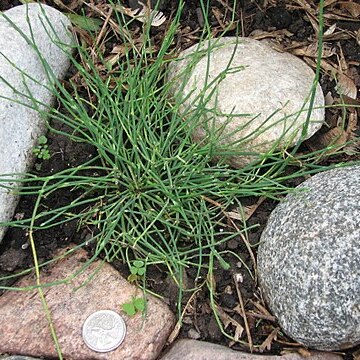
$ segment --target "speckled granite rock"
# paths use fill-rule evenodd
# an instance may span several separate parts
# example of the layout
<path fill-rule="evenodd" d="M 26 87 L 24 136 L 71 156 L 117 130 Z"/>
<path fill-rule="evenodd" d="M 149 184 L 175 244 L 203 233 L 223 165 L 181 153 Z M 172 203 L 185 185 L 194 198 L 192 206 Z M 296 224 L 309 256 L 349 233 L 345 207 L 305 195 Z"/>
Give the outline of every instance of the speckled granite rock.
<path fill-rule="evenodd" d="M 238 43 L 235 37 L 224 37 L 214 45 L 214 39 L 211 43 L 211 51 L 207 51 L 206 45 L 199 50 L 196 44 L 180 54 L 180 59 L 169 64 L 169 79 L 176 79 L 172 91 L 182 104 L 180 110 L 185 118 L 189 111 L 196 113 L 200 103 L 204 104 L 209 111 L 198 116 L 198 123 L 193 125 L 192 138 L 198 142 L 213 142 L 219 152 L 221 145 L 230 144 L 237 153 L 226 158 L 233 167 L 242 167 L 250 162 L 261 158 L 257 153 L 264 153 L 275 147 L 282 147 L 292 145 L 298 141 L 307 116 L 307 111 L 301 111 L 308 96 L 314 80 L 314 73 L 303 61 L 288 53 L 278 53 L 267 44 L 250 38 L 238 38 Z M 324 120 L 324 96 L 318 84 L 315 99 L 315 107 L 321 107 L 313 110 L 306 137 L 310 137 L 320 128 Z M 204 98 L 201 98 L 201 93 L 205 93 Z M 230 70 L 225 73 L 230 64 Z"/>
<path fill-rule="evenodd" d="M 121 304 L 128 302 L 134 297 L 142 296 L 142 290 L 129 283 L 110 265 L 106 263 L 102 264 L 99 260 L 95 261 L 80 274 L 74 278 L 70 276 L 80 271 L 87 259 L 87 253 L 83 250 L 78 250 L 73 254 L 61 259 L 41 273 L 42 283 L 48 283 L 67 278 L 70 282 L 61 285 L 43 288 L 64 358 L 74 360 L 96 360 L 100 359 L 113 360 L 153 360 L 157 358 L 174 326 L 175 317 L 166 304 L 151 295 L 147 296 L 147 308 L 145 314 L 139 313 L 133 316 L 127 316 L 121 309 Z M 37 291 L 7 291 L 0 298 L 0 353 L 21 354 L 38 357 L 58 358 L 54 346 L 44 311 Z M 94 312 L 102 309 L 115 311 L 122 316 L 126 324 L 127 332 L 123 343 L 115 350 L 105 353 L 98 353 L 89 349 L 85 344 L 82 338 L 82 327 L 85 320 Z M 13 286 L 20 287 L 28 287 L 35 284 L 35 278 L 29 274 Z"/>
<path fill-rule="evenodd" d="M 50 91 L 46 88 L 50 82 L 48 75 L 45 70 L 41 59 L 33 47 L 35 43 L 39 52 L 46 61 L 54 76 L 60 78 L 65 75 L 69 65 L 68 54 L 75 40 L 67 28 L 71 24 L 66 16 L 52 7 L 32 3 L 27 5 L 18 6 L 0 14 L 0 139 L 1 148 L 0 155 L 0 178 L 4 174 L 23 173 L 29 170 L 34 156 L 32 150 L 37 143 L 38 137 L 44 133 L 44 124 L 42 116 L 35 110 L 23 104 L 33 105 L 32 101 L 27 98 L 30 92 L 34 99 L 47 106 L 51 105 L 52 97 Z M 0 188 L 0 222 L 11 220 L 18 199 L 11 190 Z M 0 243 L 5 229 L 0 227 Z"/>
<path fill-rule="evenodd" d="M 284 331 L 295 340 L 311 348 L 326 350 L 344 349 L 360 344 L 360 165 L 332 170 L 318 174 L 301 184 L 298 188 L 299 192 L 289 196 L 274 210 L 262 235 L 258 253 L 258 271 L 261 288 L 270 308 Z"/>
<path fill-rule="evenodd" d="M 289 353 L 281 356 L 265 355 L 259 355 L 235 351 L 223 346 L 207 342 L 187 339 L 183 339 L 175 342 L 171 349 L 158 360 L 305 360 L 302 356 L 296 353 Z M 306 360 L 342 360 L 341 356 L 329 353 L 311 352 Z"/>

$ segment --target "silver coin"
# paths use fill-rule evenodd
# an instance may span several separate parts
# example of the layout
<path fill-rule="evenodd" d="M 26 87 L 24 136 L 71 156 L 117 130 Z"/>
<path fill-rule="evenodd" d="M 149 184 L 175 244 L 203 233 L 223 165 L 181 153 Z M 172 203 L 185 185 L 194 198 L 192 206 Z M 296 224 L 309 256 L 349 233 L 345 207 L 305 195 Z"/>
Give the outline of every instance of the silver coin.
<path fill-rule="evenodd" d="M 97 352 L 108 352 L 116 349 L 124 340 L 126 333 L 126 326 L 122 317 L 114 311 L 108 310 L 101 310 L 90 315 L 84 322 L 82 332 L 83 339 L 86 345 L 91 349 Z"/>

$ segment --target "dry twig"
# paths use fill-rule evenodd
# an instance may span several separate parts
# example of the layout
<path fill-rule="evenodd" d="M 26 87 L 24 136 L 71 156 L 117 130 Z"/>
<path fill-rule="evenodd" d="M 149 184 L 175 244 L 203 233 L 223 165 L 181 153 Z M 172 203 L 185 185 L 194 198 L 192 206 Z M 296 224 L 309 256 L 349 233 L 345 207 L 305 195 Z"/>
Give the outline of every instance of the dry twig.
<path fill-rule="evenodd" d="M 245 310 L 243 299 L 239 285 L 238 279 L 237 275 L 234 275 L 233 278 L 240 306 L 242 314 L 241 314 L 243 318 L 249 346 L 251 352 L 253 352 L 253 343 L 250 329 Z"/>

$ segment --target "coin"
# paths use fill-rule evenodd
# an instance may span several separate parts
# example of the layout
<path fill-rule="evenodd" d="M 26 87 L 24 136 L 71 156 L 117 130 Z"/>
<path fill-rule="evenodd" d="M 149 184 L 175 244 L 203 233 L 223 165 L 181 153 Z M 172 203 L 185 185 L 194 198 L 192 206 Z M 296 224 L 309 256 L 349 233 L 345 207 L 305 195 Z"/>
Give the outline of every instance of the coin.
<path fill-rule="evenodd" d="M 111 310 L 100 310 L 90 315 L 84 322 L 82 332 L 83 339 L 86 345 L 91 349 L 97 352 L 108 352 L 116 349 L 124 340 L 126 332 L 126 326 L 124 321 L 120 315 Z"/>

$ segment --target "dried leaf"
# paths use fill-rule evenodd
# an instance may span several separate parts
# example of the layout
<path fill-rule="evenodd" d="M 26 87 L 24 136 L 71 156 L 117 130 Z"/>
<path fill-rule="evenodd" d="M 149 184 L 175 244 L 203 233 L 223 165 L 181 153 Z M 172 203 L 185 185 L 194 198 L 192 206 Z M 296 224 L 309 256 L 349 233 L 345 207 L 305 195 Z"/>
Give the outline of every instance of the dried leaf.
<path fill-rule="evenodd" d="M 228 1 L 221 0 L 217 0 L 218 2 L 232 13 L 234 13 L 234 9 L 226 2 Z"/>
<path fill-rule="evenodd" d="M 331 129 L 324 133 L 316 135 L 316 136 L 310 139 L 306 142 L 307 146 L 313 151 L 326 148 L 327 147 L 334 146 L 334 148 L 328 151 L 328 155 L 332 153 L 339 150 L 339 148 L 344 146 L 348 139 L 348 135 L 346 131 L 340 127 L 336 127 Z"/>
<path fill-rule="evenodd" d="M 238 323 L 237 324 L 235 327 L 235 332 L 234 337 L 235 341 L 239 341 L 240 340 L 244 330 L 242 326 Z"/>
<path fill-rule="evenodd" d="M 330 26 L 330 28 L 325 31 L 323 35 L 325 37 L 334 33 L 336 29 L 336 23 L 334 23 L 334 24 Z"/>
<path fill-rule="evenodd" d="M 245 220 L 243 215 L 238 212 L 232 211 L 228 211 L 230 212 L 224 212 L 226 216 L 232 219 L 236 220 L 243 221 Z"/>
<path fill-rule="evenodd" d="M 235 335 L 234 337 L 237 342 L 241 337 L 244 331 L 244 329 L 240 323 L 239 323 L 227 314 L 221 307 L 217 306 L 216 309 L 221 320 L 224 326 L 224 329 L 226 329 L 230 324 L 234 326 L 235 328 Z"/>
<path fill-rule="evenodd" d="M 301 56 L 305 56 L 315 58 L 317 58 L 318 48 L 318 43 L 313 43 L 309 45 L 299 48 L 293 49 L 292 52 L 294 55 Z M 332 47 L 328 44 L 324 44 L 322 51 L 322 58 L 328 58 L 332 56 L 336 53 L 333 47 Z"/>
<path fill-rule="evenodd" d="M 360 360 L 360 350 L 356 350 L 353 354 L 354 359 L 352 360 Z"/>
<path fill-rule="evenodd" d="M 241 207 L 243 208 L 241 209 L 237 209 L 237 211 L 233 211 L 225 212 L 223 213 L 228 217 L 232 219 L 242 221 L 248 221 L 257 209 L 262 203 L 265 199 L 264 197 L 261 197 L 256 203 L 251 205 Z"/>
<path fill-rule="evenodd" d="M 118 45 L 114 46 L 112 50 L 111 51 L 112 54 L 121 54 L 119 55 L 123 56 L 129 51 L 130 45 L 126 46 L 125 44 L 120 44 L 122 45 Z"/>
<path fill-rule="evenodd" d="M 253 305 L 263 314 L 266 316 L 271 317 L 275 319 L 267 309 L 258 302 L 256 302 L 252 301 Z"/>
<path fill-rule="evenodd" d="M 357 111 L 353 110 L 354 111 L 350 111 L 348 119 L 348 123 L 347 128 L 346 130 L 349 135 L 354 135 L 357 130 L 359 124 L 358 123 Z"/>
<path fill-rule="evenodd" d="M 257 29 L 253 31 L 252 31 L 249 36 L 250 37 L 254 39 L 259 40 L 267 38 L 277 38 L 290 37 L 295 35 L 286 29 L 281 29 L 273 31 L 270 32 Z"/>
<path fill-rule="evenodd" d="M 74 10 L 83 4 L 83 0 L 74 0 L 67 6 L 72 10 Z"/>
<path fill-rule="evenodd" d="M 331 41 L 344 40 L 351 39 L 352 37 L 348 31 L 342 30 L 340 30 L 335 33 L 328 35 L 324 36 L 324 41 Z"/>
<path fill-rule="evenodd" d="M 325 0 L 324 3 L 324 8 L 326 8 L 326 7 L 331 5 L 337 2 L 339 0 Z"/>
<path fill-rule="evenodd" d="M 232 310 L 237 313 L 242 317 L 246 316 L 245 315 L 243 312 L 241 307 L 239 303 L 232 309 Z"/>
<path fill-rule="evenodd" d="M 312 355 L 310 351 L 308 349 L 301 347 L 302 348 L 298 348 L 297 351 L 302 357 L 307 358 L 305 357 L 310 357 Z"/>
<path fill-rule="evenodd" d="M 57 5 L 60 9 L 65 10 L 69 10 L 71 9 L 60 0 L 54 0 L 55 5 Z"/>
<path fill-rule="evenodd" d="M 336 12 L 336 10 L 333 10 L 333 13 L 328 13 L 324 14 L 324 18 L 327 19 L 333 20 L 350 21 L 358 22 L 359 20 L 355 18 L 355 19 L 350 16 L 352 15 L 349 15 L 341 13 Z"/>
<path fill-rule="evenodd" d="M 228 326 L 233 323 L 234 320 L 220 307 L 218 305 L 216 308 L 221 321 L 222 321 L 223 325 L 224 325 L 224 329 L 227 329 Z"/>
<path fill-rule="evenodd" d="M 182 327 L 182 324 L 180 319 L 176 324 L 173 330 L 170 334 L 167 341 L 168 344 L 172 344 L 175 340 L 179 334 Z"/>
<path fill-rule="evenodd" d="M 349 1 L 345 1 L 347 2 L 338 2 L 338 3 L 342 9 L 344 9 L 349 13 L 355 18 L 359 18 L 360 14 L 360 4 L 355 2 Z"/>
<path fill-rule="evenodd" d="M 257 318 L 267 320 L 273 322 L 277 321 L 275 320 L 277 319 L 273 316 L 265 315 L 261 313 L 258 313 L 254 311 L 250 311 L 246 313 L 248 314 L 247 315 L 253 318 Z"/>
<path fill-rule="evenodd" d="M 265 198 L 266 197 L 260 197 L 256 203 L 252 205 L 243 207 L 243 209 L 245 216 L 245 221 L 249 220 L 255 212 L 260 205 L 264 202 Z"/>
<path fill-rule="evenodd" d="M 325 104 L 326 106 L 330 106 L 334 104 L 334 99 L 330 91 L 326 94 L 325 99 Z"/>
<path fill-rule="evenodd" d="M 356 133 L 358 126 L 358 121 L 357 110 L 356 112 L 355 110 L 350 112 L 348 120 L 348 125 L 347 129 L 348 137 L 348 142 L 349 142 L 343 149 L 344 152 L 348 155 L 353 155 L 358 153 L 360 148 L 360 139 L 357 135 Z"/>
<path fill-rule="evenodd" d="M 339 74 L 337 78 L 337 84 L 335 88 L 338 94 L 341 95 L 345 95 L 353 99 L 357 99 L 357 88 L 353 80 L 344 74 Z"/>
<path fill-rule="evenodd" d="M 280 329 L 281 328 L 275 328 L 267 337 L 261 345 L 259 346 L 259 350 L 261 353 L 264 352 L 265 349 L 270 350 L 271 350 L 271 346 L 274 339 L 276 339 L 276 337 Z"/>
<path fill-rule="evenodd" d="M 292 0 L 296 3 L 301 7 L 302 7 L 303 10 L 308 11 L 313 11 L 313 9 L 312 9 L 310 4 L 305 0 Z"/>
<path fill-rule="evenodd" d="M 222 18 L 224 18 L 224 16 L 220 10 L 216 7 L 212 7 L 212 12 L 217 21 L 223 30 L 226 26 L 225 25 L 223 21 L 222 22 Z"/>
<path fill-rule="evenodd" d="M 338 73 L 338 69 L 336 65 L 327 59 L 322 59 L 321 62 L 321 69 L 328 73 L 332 75 Z M 314 62 L 315 66 L 316 69 L 316 62 Z M 305 61 L 305 58 L 304 59 Z"/>
<path fill-rule="evenodd" d="M 344 103 L 347 105 L 354 105 L 358 107 L 360 106 L 360 99 L 354 99 L 349 97 L 345 95 L 344 94 L 343 99 Z"/>
<path fill-rule="evenodd" d="M 127 8 L 121 5 L 115 5 L 114 4 L 113 9 L 137 20 L 141 22 L 145 23 L 151 20 L 151 26 L 157 27 L 162 25 L 166 20 L 166 18 L 162 12 L 154 10 L 151 9 L 141 2 L 138 2 L 142 5 L 142 9 L 135 9 Z"/>
<path fill-rule="evenodd" d="M 339 73 L 345 73 L 347 76 L 348 65 L 343 52 L 341 44 L 340 43 L 338 44 L 339 50 L 338 60 L 339 66 Z"/>

